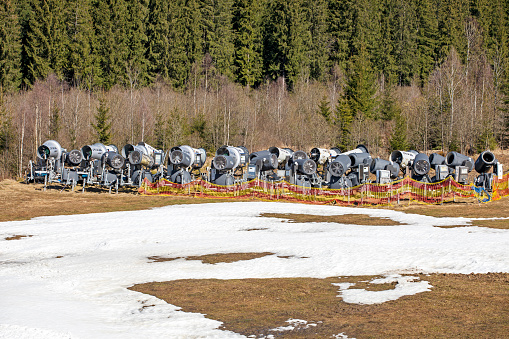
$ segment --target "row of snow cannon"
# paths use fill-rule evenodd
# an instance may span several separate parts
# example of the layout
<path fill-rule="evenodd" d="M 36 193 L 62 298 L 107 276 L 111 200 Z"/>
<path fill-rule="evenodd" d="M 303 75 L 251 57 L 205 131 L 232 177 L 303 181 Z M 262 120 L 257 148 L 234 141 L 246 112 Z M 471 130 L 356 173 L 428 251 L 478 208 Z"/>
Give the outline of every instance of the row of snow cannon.
<path fill-rule="evenodd" d="M 88 185 L 99 185 L 117 189 L 124 186 L 140 187 L 145 179 L 153 183 L 163 178 L 177 184 L 186 184 L 200 178 L 216 185 L 229 186 L 255 179 L 274 182 L 283 180 L 295 185 L 312 188 L 344 189 L 368 183 L 388 184 L 408 175 L 413 179 L 420 182 L 433 183 L 452 177 L 460 184 L 468 184 L 469 173 L 475 169 L 479 174 L 474 181 L 475 185 L 491 191 L 495 175 L 501 177 L 503 173 L 502 164 L 498 162 L 493 153 L 489 151 L 482 152 L 475 162 L 471 157 L 455 152 L 450 152 L 443 156 L 437 153 L 429 155 L 412 150 L 406 151 L 397 150 L 392 152 L 389 159 L 372 158 L 366 146 L 360 144 L 354 149 L 343 152 L 338 148 L 314 148 L 308 153 L 302 150 L 294 151 L 289 148 L 272 147 L 268 149 L 251 153 L 244 146 L 222 146 L 217 149 L 209 167 L 204 169 L 207 155 L 203 148 L 196 148 L 186 145 L 176 146 L 165 152 L 142 142 L 136 144 L 127 144 L 119 151 L 116 146 L 99 143 L 68 151 L 55 140 L 48 140 L 37 149 L 37 161 L 30 161 L 26 178 L 27 182 L 61 183 L 74 188 L 77 184 Z M 434 169 L 434 176 L 430 176 L 430 169 Z"/>

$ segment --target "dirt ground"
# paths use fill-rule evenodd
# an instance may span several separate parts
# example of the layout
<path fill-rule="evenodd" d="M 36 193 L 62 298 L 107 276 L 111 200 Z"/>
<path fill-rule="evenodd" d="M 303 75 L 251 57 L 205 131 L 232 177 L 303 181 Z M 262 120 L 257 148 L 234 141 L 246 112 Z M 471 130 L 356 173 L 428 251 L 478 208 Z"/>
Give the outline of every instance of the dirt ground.
<path fill-rule="evenodd" d="M 223 328 L 243 334 L 264 337 L 271 334 L 278 338 L 328 338 L 339 333 L 358 338 L 505 338 L 509 332 L 509 274 L 504 273 L 462 275 L 448 274 L 417 275 L 420 279 L 428 281 L 433 287 L 430 292 L 426 292 L 377 305 L 357 305 L 344 303 L 338 296 L 338 287 L 331 284 L 338 282 L 353 282 L 358 284 L 352 288 L 374 288 L 366 283 L 359 283 L 374 277 L 333 277 L 325 279 L 295 278 L 290 279 L 186 280 L 153 283 L 134 286 L 131 289 L 156 296 L 180 307 L 185 311 L 205 313 L 207 317 L 224 322 Z M 11 180 L 0 181 L 0 221 L 23 220 L 39 216 L 135 210 L 178 204 L 222 202 L 230 200 L 196 198 L 192 197 L 145 196 L 139 195 L 134 191 L 109 194 L 107 190 L 90 189 L 85 192 L 60 191 L 60 187 L 51 187 L 44 192 L 42 185 L 28 185 Z M 481 218 L 509 218 L 509 197 L 498 201 L 485 204 L 472 202 L 450 203 L 436 206 L 422 205 L 405 205 L 385 207 L 399 211 L 439 217 L 458 216 Z M 272 253 L 234 254 L 186 258 L 186 260 L 200 260 L 209 264 L 251 259 Z M 306 328 L 302 327 L 289 332 L 269 331 L 275 327 L 288 325 L 285 321 L 291 318 L 305 320 L 317 325 Z M 344 216 L 350 223 L 368 224 L 373 223 L 382 226 L 396 224 L 385 219 L 358 215 L 354 217 Z M 285 218 L 290 222 L 314 222 L 317 216 L 268 214 L 261 217 L 274 217 Z M 504 219 L 475 221 L 474 225 L 488 227 L 509 228 L 509 221 Z M 147 262 L 178 259 L 179 258 L 147 258 Z M 338 222 L 329 217 L 327 222 Z M 15 235 L 8 241 L 17 241 Z M 390 284 L 382 288 L 395 288 Z"/>

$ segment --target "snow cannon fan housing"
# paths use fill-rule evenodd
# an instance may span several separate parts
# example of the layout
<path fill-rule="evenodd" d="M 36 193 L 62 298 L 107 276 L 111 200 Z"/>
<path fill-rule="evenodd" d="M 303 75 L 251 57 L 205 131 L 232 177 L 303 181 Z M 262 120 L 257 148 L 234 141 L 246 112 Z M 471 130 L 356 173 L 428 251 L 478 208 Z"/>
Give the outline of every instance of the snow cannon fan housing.
<path fill-rule="evenodd" d="M 305 175 L 310 176 L 316 173 L 317 167 L 317 165 L 315 161 L 311 159 L 298 159 L 294 161 L 296 168 L 297 173 Z"/>
<path fill-rule="evenodd" d="M 494 154 L 487 150 L 483 152 L 479 155 L 479 156 L 475 162 L 474 167 L 475 165 L 475 170 L 479 173 L 485 173 L 489 171 L 497 161 Z"/>
<path fill-rule="evenodd" d="M 118 148 L 114 145 L 109 145 L 107 146 L 101 143 L 96 143 L 92 145 L 87 145 L 83 147 L 81 151 L 85 160 L 89 161 L 92 160 L 101 160 L 103 154 L 109 151 L 113 152 L 118 153 Z"/>
<path fill-rule="evenodd" d="M 472 158 L 464 155 L 457 152 L 451 151 L 453 152 L 449 152 L 446 156 L 445 164 L 450 167 L 454 168 L 458 166 L 462 166 L 467 167 L 468 171 L 469 172 L 473 170 L 474 166 L 474 162 Z"/>
<path fill-rule="evenodd" d="M 390 160 L 395 163 L 399 165 L 401 169 L 405 169 L 410 166 L 413 162 L 418 153 L 417 151 L 412 150 L 408 151 L 404 151 L 396 150 L 391 153 Z"/>
<path fill-rule="evenodd" d="M 122 149 L 121 154 L 124 158 L 128 160 L 131 165 L 140 165 L 145 167 L 150 168 L 154 166 L 154 161 L 153 157 L 147 154 L 147 149 L 143 147 L 137 146 L 130 144 L 126 144 Z"/>
<path fill-rule="evenodd" d="M 243 167 L 246 166 L 249 155 L 248 150 L 242 146 L 238 147 L 228 146 L 222 146 L 216 151 L 216 155 L 212 162 L 215 169 L 223 171 L 224 170 L 234 170 L 239 167 Z"/>
<path fill-rule="evenodd" d="M 376 175 L 377 171 L 389 171 L 390 177 L 391 178 L 397 178 L 400 170 L 400 168 L 398 164 L 394 162 L 379 158 L 377 158 L 372 160 L 370 167 L 370 172 Z"/>
<path fill-rule="evenodd" d="M 56 159 L 60 159 L 61 156 L 63 151 L 64 151 L 58 142 L 54 140 L 48 140 L 38 147 L 37 152 L 37 157 L 44 160 L 52 158 Z"/>
<path fill-rule="evenodd" d="M 148 144 L 143 142 L 139 142 L 137 146 L 137 147 L 143 151 L 143 153 L 153 158 L 154 162 L 153 166 L 158 166 L 162 165 L 164 154 L 164 152 L 153 147 Z"/>
<path fill-rule="evenodd" d="M 111 151 L 107 151 L 109 152 L 104 153 L 101 160 L 103 164 L 105 164 L 114 169 L 122 169 L 125 165 L 125 158 L 121 155 L 116 152 Z"/>
<path fill-rule="evenodd" d="M 430 164 L 429 159 L 427 155 L 423 153 L 418 153 L 415 157 L 412 164 L 412 170 L 416 175 L 421 176 L 427 175 L 430 169 Z"/>
<path fill-rule="evenodd" d="M 79 166 L 83 160 L 84 158 L 82 152 L 79 150 L 71 150 L 70 152 L 66 153 L 65 154 L 65 163 L 70 166 Z"/>
<path fill-rule="evenodd" d="M 328 149 L 318 148 L 313 148 L 310 152 L 310 159 L 314 161 L 318 164 L 320 165 L 324 165 L 327 161 L 330 161 L 338 156 L 342 152 L 337 148 L 333 148 L 329 150 Z"/>
<path fill-rule="evenodd" d="M 292 156 L 294 152 L 290 149 L 289 148 L 269 147 L 269 152 L 276 155 L 279 164 L 285 164 Z"/>
<path fill-rule="evenodd" d="M 349 156 L 348 155 L 340 154 L 329 164 L 328 169 L 330 175 L 334 177 L 340 177 L 344 175 L 348 170 L 351 166 L 351 160 Z"/>
<path fill-rule="evenodd" d="M 347 155 L 353 154 L 356 153 L 368 153 L 369 155 L 369 152 L 366 146 L 359 144 L 361 145 L 357 145 L 357 146 L 355 149 L 348 151 L 340 153 L 340 154 Z M 335 150 L 340 150 L 336 148 L 335 148 Z"/>
<path fill-rule="evenodd" d="M 173 147 L 170 153 L 169 162 L 176 167 L 197 169 L 201 168 L 205 164 L 206 158 L 206 152 L 203 148 L 197 149 L 191 147 L 187 145 L 183 145 L 181 146 Z"/>
<path fill-rule="evenodd" d="M 256 152 L 250 154 L 249 158 L 250 160 L 250 164 L 254 164 L 259 165 L 259 170 L 262 171 L 277 169 L 278 165 L 278 159 L 276 155 L 276 154 L 271 153 L 267 150 Z"/>
<path fill-rule="evenodd" d="M 437 169 L 437 166 L 444 165 L 445 165 L 445 157 L 437 153 L 432 153 L 431 155 L 430 153 L 429 159 L 430 165 L 435 169 Z"/>

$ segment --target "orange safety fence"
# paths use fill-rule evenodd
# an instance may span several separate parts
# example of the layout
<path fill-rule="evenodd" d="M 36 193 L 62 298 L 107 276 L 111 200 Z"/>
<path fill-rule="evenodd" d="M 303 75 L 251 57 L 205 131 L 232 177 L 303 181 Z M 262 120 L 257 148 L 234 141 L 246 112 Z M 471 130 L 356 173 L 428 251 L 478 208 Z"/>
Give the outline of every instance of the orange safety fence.
<path fill-rule="evenodd" d="M 315 188 L 304 187 L 291 184 L 285 181 L 278 181 L 270 182 L 257 179 L 228 186 L 215 185 L 202 179 L 198 179 L 187 184 L 178 184 L 162 179 L 154 183 L 145 180 L 139 191 L 143 195 L 183 195 L 210 198 L 255 199 L 259 200 L 282 201 L 303 202 L 321 204 L 354 205 L 390 205 L 414 202 L 428 204 L 440 204 L 446 202 L 458 201 L 468 198 L 475 198 L 480 202 L 488 202 L 509 195 L 509 173 L 501 179 L 495 178 L 493 182 L 493 192 L 488 192 L 473 185 L 463 185 L 457 182 L 451 177 L 436 183 L 426 183 L 413 180 L 409 177 L 387 184 L 368 183 L 354 187 L 341 189 Z"/>

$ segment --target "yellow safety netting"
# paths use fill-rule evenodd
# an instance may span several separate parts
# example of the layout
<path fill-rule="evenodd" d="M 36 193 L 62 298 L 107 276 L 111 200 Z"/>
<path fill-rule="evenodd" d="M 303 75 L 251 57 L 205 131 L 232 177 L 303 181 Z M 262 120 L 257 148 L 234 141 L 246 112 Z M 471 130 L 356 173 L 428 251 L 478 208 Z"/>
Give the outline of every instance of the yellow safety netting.
<path fill-rule="evenodd" d="M 233 198 L 301 202 L 321 204 L 354 205 L 390 205 L 414 202 L 428 204 L 438 204 L 466 199 L 476 199 L 480 202 L 488 202 L 509 195 L 509 174 L 500 179 L 495 178 L 493 184 L 493 192 L 487 192 L 483 189 L 470 185 L 463 185 L 458 183 L 450 177 L 438 183 L 426 183 L 413 180 L 409 177 L 387 184 L 379 184 L 369 183 L 354 187 L 341 189 L 315 188 L 304 187 L 291 184 L 285 181 L 271 182 L 257 179 L 228 186 L 216 185 L 201 179 L 196 180 L 186 184 L 175 184 L 163 178 L 153 184 L 146 180 L 140 188 L 139 193 L 147 195 L 181 195 L 214 198 Z"/>

